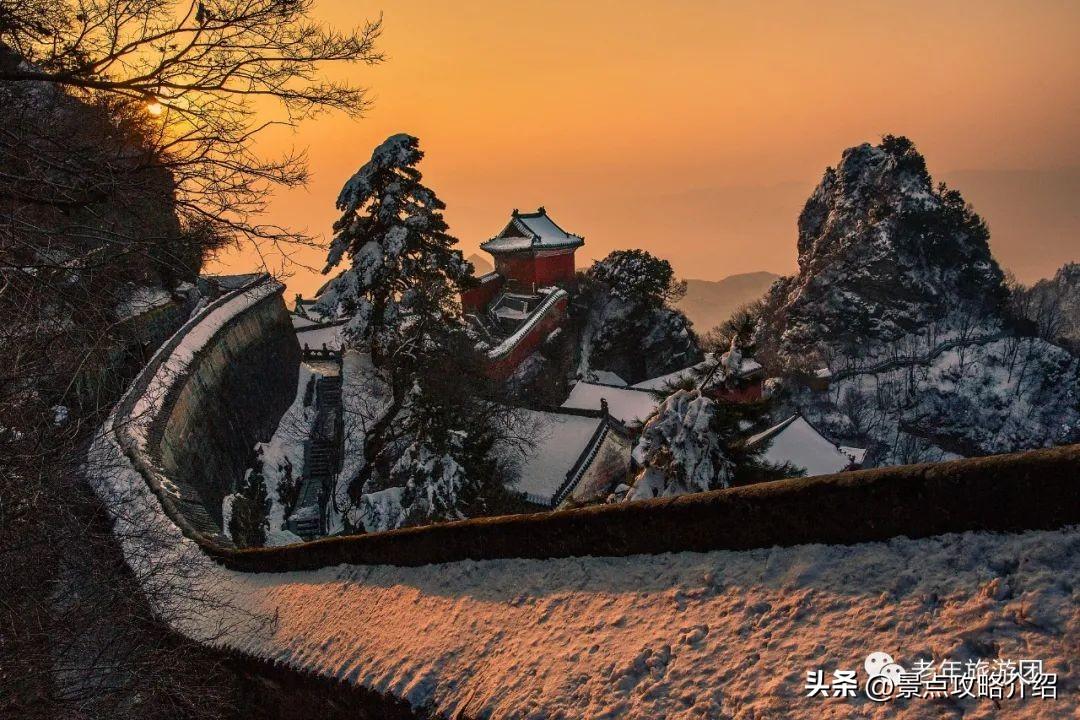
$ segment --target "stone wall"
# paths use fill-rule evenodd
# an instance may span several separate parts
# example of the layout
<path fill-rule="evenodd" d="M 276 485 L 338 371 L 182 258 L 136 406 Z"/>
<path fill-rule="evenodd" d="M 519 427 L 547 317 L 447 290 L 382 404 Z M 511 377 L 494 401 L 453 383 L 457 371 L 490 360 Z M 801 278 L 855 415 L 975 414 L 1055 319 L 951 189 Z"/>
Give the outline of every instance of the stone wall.
<path fill-rule="evenodd" d="M 274 294 L 258 302 L 225 325 L 200 352 L 185 378 L 178 381 L 170 394 L 165 410 L 155 424 L 155 448 L 150 448 L 164 474 L 181 490 L 181 510 L 198 529 L 209 535 L 221 534 L 221 503 L 254 460 L 254 443 L 269 441 L 282 414 L 292 402 L 298 380 L 300 349 L 281 295 Z"/>
<path fill-rule="evenodd" d="M 365 535 L 334 537 L 292 546 L 237 549 L 220 536 L 220 501 L 250 461 L 253 443 L 268 438 L 291 399 L 296 385 L 299 350 L 278 288 L 277 292 L 253 303 L 222 326 L 178 380 L 153 429 L 149 449 L 161 448 L 156 464 L 129 449 L 129 455 L 175 523 L 217 561 L 235 570 L 261 572 L 316 569 L 341 564 L 414 566 L 471 559 L 619 556 L 687 551 L 733 550 L 814 543 L 843 544 L 977 530 L 1014 532 L 1080 523 L 1080 493 L 1077 489 L 1080 445 L 933 464 L 881 468 L 809 478 L 798 478 L 685 496 L 520 516 L 490 517 Z M 137 398 L 145 377 L 134 384 L 132 396 Z"/>
<path fill-rule="evenodd" d="M 343 564 L 415 566 L 472 559 L 620 556 L 689 551 L 736 550 L 817 543 L 846 544 L 886 540 L 900 535 L 915 538 L 965 531 L 1018 531 L 1055 528 L 1080 523 L 1080 493 L 1078 487 L 1080 444 L 1056 448 L 931 464 L 889 467 L 807 478 L 789 479 L 678 497 L 612 504 L 537 514 L 482 518 L 357 536 L 332 537 L 300 545 L 243 549 L 203 547 L 227 567 L 249 572 L 306 570 Z"/>
<path fill-rule="evenodd" d="M 494 358 L 489 352 L 488 376 L 499 381 L 508 379 L 525 359 L 539 348 L 551 333 L 562 326 L 566 317 L 568 301 L 565 295 L 557 300 L 545 310 L 543 315 L 513 346 L 509 351 Z"/>

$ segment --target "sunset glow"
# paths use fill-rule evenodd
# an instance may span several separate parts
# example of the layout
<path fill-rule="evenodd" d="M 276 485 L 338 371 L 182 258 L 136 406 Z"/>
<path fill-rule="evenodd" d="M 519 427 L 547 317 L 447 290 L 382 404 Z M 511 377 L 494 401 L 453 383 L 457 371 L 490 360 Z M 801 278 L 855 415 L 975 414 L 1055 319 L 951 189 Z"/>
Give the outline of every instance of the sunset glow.
<path fill-rule="evenodd" d="M 371 87 L 375 105 L 359 122 L 335 114 L 267 137 L 261 147 L 268 153 L 307 147 L 313 177 L 307 189 L 277 195 L 268 219 L 328 239 L 337 191 L 382 139 L 397 131 L 415 133 L 427 155 L 420 169 L 449 206 L 445 215 L 467 256 L 497 231 L 510 209 L 545 206 L 587 239 L 582 259 L 596 259 L 616 247 L 641 247 L 669 258 L 682 276 L 714 279 L 739 272 L 795 269 L 795 221 L 810 191 L 845 148 L 892 133 L 908 135 L 926 156 L 933 175 L 960 189 L 991 224 L 993 249 L 1002 263 L 1027 281 L 1044 276 L 1075 255 L 1078 221 L 1074 199 L 1080 187 L 1080 90 L 1080 5 L 1054 2 L 1024 3 L 989 2 L 876 4 L 850 2 L 757 4 L 697 2 L 500 3 L 496 2 L 378 4 L 323 0 L 317 12 L 336 25 L 355 25 L 384 11 L 383 66 L 329 68 L 332 77 L 347 77 Z M 289 291 L 310 293 L 326 278 L 294 266 Z M 223 257 L 220 269 L 239 272 L 258 263 L 253 252 Z M 323 252 L 305 248 L 296 258 L 313 268 L 322 266 Z"/>

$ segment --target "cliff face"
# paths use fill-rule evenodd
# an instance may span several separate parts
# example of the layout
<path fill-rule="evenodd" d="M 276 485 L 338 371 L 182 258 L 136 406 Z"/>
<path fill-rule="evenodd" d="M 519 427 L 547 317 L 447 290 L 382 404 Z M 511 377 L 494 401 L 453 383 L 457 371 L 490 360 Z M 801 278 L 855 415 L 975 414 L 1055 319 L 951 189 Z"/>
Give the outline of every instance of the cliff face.
<path fill-rule="evenodd" d="M 804 207 L 798 222 L 798 274 L 779 280 L 766 297 L 771 328 L 788 354 L 799 354 L 821 344 L 831 345 L 891 341 L 964 311 L 985 320 L 995 317 L 1006 295 L 1002 272 L 990 253 L 988 228 L 955 191 L 934 187 L 923 158 L 908 139 L 888 136 L 878 147 L 865 144 L 845 150 L 837 168 L 829 168 Z"/>

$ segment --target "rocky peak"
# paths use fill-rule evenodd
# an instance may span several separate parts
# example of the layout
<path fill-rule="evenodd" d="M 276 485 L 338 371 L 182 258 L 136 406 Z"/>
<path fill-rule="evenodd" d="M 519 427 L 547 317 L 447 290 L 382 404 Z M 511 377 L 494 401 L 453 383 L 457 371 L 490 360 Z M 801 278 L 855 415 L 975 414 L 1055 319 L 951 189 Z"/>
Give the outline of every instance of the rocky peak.
<path fill-rule="evenodd" d="M 963 308 L 990 316 L 1005 296 L 1002 273 L 989 251 L 987 227 L 957 192 L 943 187 L 935 188 L 924 159 L 907 138 L 886 136 L 880 145 L 861 144 L 845 151 L 837 168 L 829 168 L 803 209 L 798 222 L 799 274 L 778 281 L 767 300 L 773 323 L 788 351 L 801 351 L 816 343 L 890 341 Z"/>

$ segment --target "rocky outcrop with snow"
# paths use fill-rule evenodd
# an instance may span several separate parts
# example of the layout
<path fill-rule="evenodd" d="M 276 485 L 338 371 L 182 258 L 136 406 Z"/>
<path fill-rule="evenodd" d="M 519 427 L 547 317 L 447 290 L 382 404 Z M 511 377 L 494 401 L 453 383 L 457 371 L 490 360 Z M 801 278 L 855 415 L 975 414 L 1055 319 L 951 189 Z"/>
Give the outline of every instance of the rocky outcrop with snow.
<path fill-rule="evenodd" d="M 768 316 L 785 352 L 794 354 L 825 345 L 852 347 L 897 339 L 960 312 L 991 319 L 1006 296 L 1002 272 L 990 254 L 987 225 L 964 202 L 959 193 L 934 185 L 924 159 L 907 139 L 887 136 L 879 146 L 865 144 L 845 150 L 837 168 L 829 168 L 805 205 L 798 222 L 798 274 L 776 281 L 768 296 Z"/>
<path fill-rule="evenodd" d="M 837 169 L 829 168 L 799 217 L 799 273 L 776 282 L 762 304 L 755 338 L 777 366 L 830 372 L 829 391 L 797 390 L 790 401 L 835 439 L 871 447 L 874 464 L 894 464 L 1010 451 L 1080 441 L 1080 361 L 1063 348 L 1037 337 L 1021 337 L 1008 312 L 1003 274 L 989 251 L 987 227 L 957 192 L 933 184 L 924 160 L 907 139 L 887 136 L 879 147 L 866 144 L 846 150 Z"/>
<path fill-rule="evenodd" d="M 691 322 L 671 304 L 685 293 L 685 284 L 675 280 L 670 264 L 641 250 L 614 251 L 606 258 L 594 264 L 584 276 L 580 290 L 571 308 L 572 313 L 582 326 L 577 376 L 587 378 L 590 372 L 603 371 L 614 373 L 628 383 L 634 383 L 683 369 L 700 361 L 704 358 Z"/>

